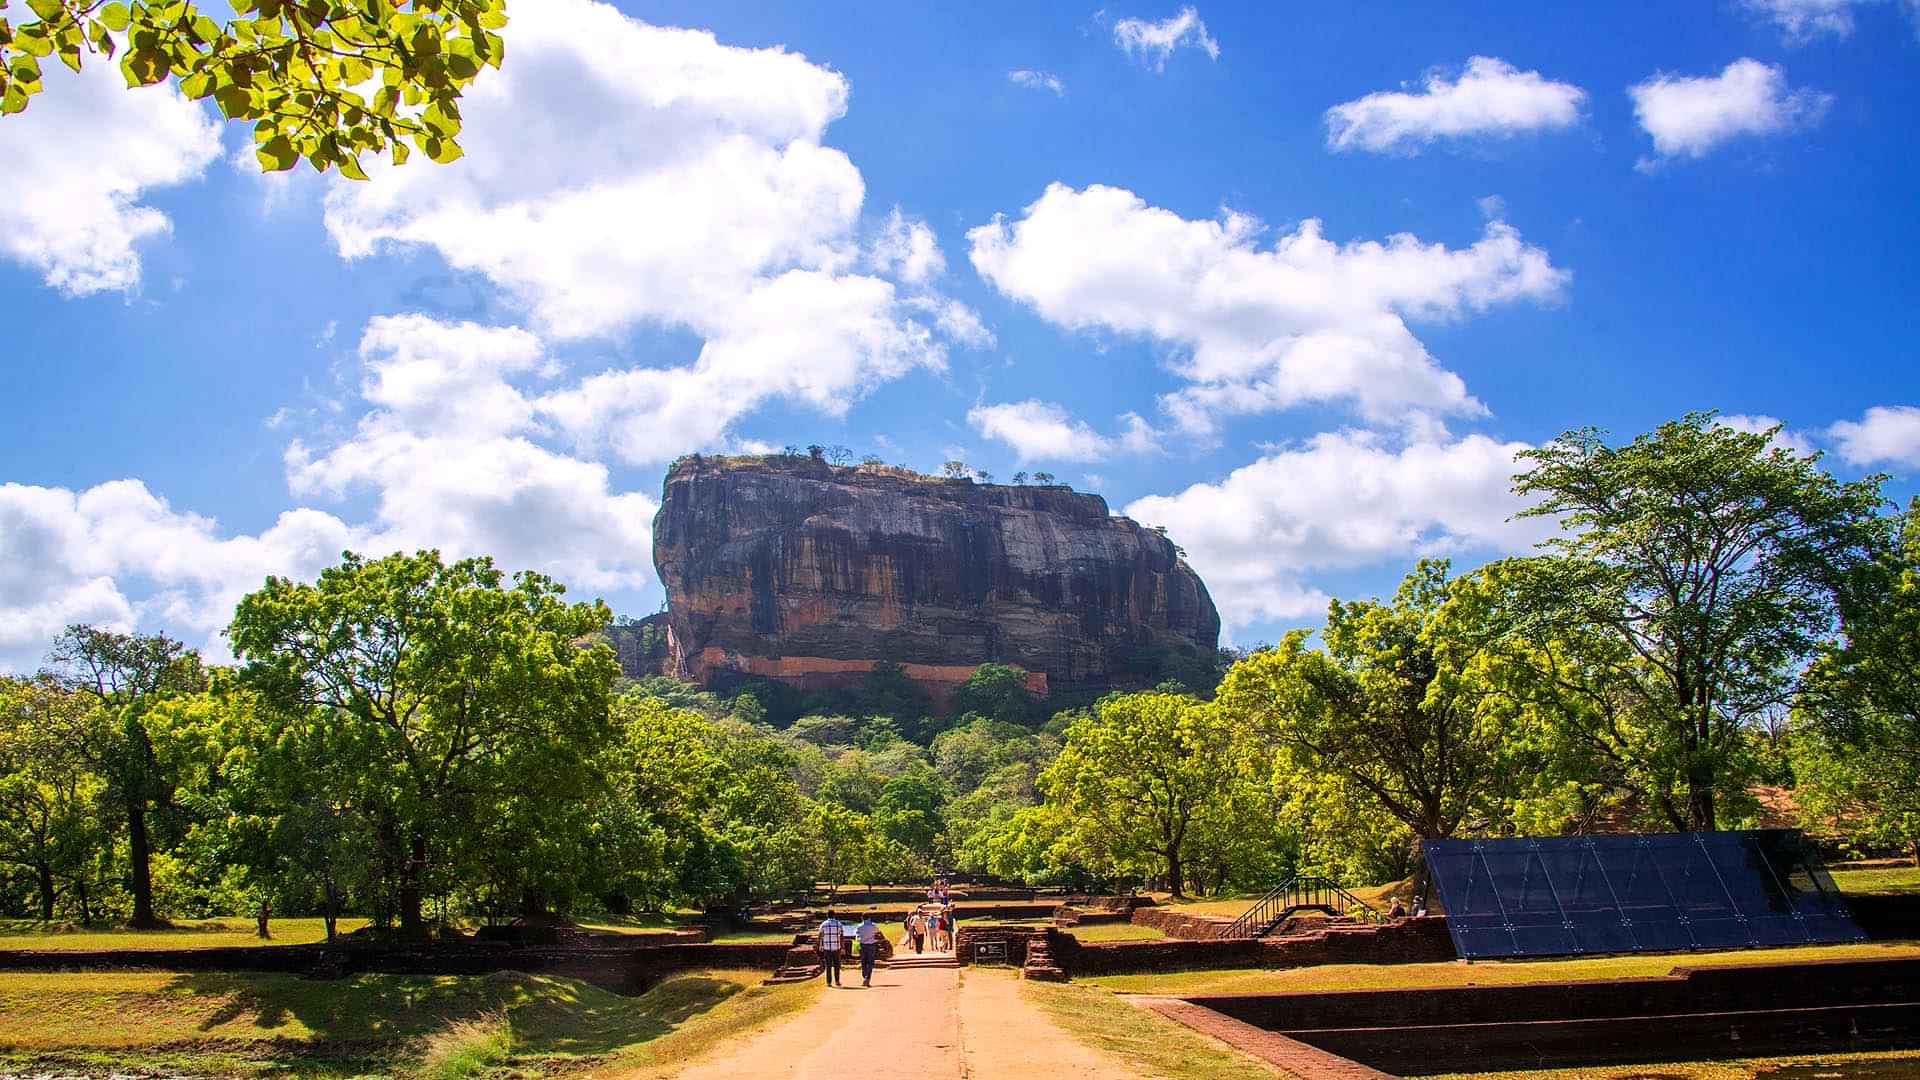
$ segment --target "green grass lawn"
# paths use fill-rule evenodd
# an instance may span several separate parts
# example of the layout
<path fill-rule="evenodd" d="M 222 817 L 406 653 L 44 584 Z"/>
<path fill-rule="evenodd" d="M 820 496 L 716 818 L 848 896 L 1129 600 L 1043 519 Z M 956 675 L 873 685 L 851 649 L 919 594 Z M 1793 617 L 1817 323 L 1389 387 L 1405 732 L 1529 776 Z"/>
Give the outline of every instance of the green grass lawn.
<path fill-rule="evenodd" d="M 625 997 L 574 980 L 517 973 L 454 977 L 364 975 L 335 981 L 263 974 L 186 974 L 155 972 L 0 974 L 0 1070 L 67 1063 L 165 1068 L 210 1075 L 396 1075 L 413 1073 L 434 1043 L 462 1025 L 491 1023 L 507 1029 L 514 1075 L 539 1076 L 598 1063 L 644 1066 L 663 1052 L 680 1061 L 721 1032 L 741 1030 L 802 1005 L 818 990 L 812 983 L 764 989 L 760 971 L 707 971 L 677 975 L 637 997 Z"/>
<path fill-rule="evenodd" d="M 1345 964 L 1273 970 L 1233 969 L 1129 975 L 1089 976 L 1080 981 L 1122 992 L 1173 995 L 1499 985 L 1666 975 L 1676 967 L 1691 967 L 1804 962 L 1813 960 L 1920 958 L 1920 942 L 1871 942 L 1865 943 L 1691 953 L 1529 961 L 1495 961 L 1381 965 Z"/>
<path fill-rule="evenodd" d="M 1898 866 L 1864 868 L 1836 867 L 1829 869 L 1834 881 L 1845 892 L 1856 894 L 1920 894 L 1920 866 Z"/>
<path fill-rule="evenodd" d="M 1228 1046 L 1183 1025 L 1123 1001 L 1107 990 L 1078 983 L 1022 982 L 1021 996 L 1044 1011 L 1056 1024 L 1080 1042 L 1128 1063 L 1136 1075 L 1176 1080 L 1233 1080 L 1272 1075 L 1272 1069 Z"/>
<path fill-rule="evenodd" d="M 1105 923 L 1063 928 L 1081 942 L 1147 940 L 1162 940 L 1166 938 L 1165 933 L 1157 928 L 1129 923 Z"/>
<path fill-rule="evenodd" d="M 176 920 L 172 929 L 144 931 L 102 926 L 75 927 L 63 924 L 49 925 L 36 920 L 0 919 L 0 949 L 51 950 L 179 949 L 316 943 L 325 940 L 325 923 L 320 917 L 271 919 L 270 924 L 271 939 L 258 939 L 252 918 L 231 917 L 199 920 Z M 350 933 L 368 924 L 365 918 L 342 918 L 337 923 L 340 934 Z"/>

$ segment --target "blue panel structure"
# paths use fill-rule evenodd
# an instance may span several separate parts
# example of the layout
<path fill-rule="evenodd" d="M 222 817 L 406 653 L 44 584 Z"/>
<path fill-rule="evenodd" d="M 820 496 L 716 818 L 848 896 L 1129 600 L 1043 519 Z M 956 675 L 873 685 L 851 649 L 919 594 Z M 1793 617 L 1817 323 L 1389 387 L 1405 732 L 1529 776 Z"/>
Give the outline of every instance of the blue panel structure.
<path fill-rule="evenodd" d="M 1797 829 L 1725 832 L 1425 841 L 1423 847 L 1429 877 L 1447 914 L 1449 928 L 1460 957 L 1477 958 L 1675 951 L 1865 940 L 1839 891 Z"/>

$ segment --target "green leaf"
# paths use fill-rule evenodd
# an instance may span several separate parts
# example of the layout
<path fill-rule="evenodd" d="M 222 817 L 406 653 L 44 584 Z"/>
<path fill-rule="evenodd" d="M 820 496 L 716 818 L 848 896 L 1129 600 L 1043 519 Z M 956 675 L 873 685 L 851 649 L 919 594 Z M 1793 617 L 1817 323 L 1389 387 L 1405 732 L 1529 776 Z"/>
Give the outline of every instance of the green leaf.
<path fill-rule="evenodd" d="M 449 164 L 463 156 L 464 152 L 452 139 L 430 139 L 425 149 L 431 160 L 438 164 Z"/>
<path fill-rule="evenodd" d="M 230 85 L 213 91 L 213 96 L 225 116 L 229 119 L 241 118 L 250 112 L 252 105 L 252 96 L 247 89 L 238 86 Z M 189 94 L 196 97 L 204 95 Z M 187 88 L 183 82 L 183 91 Z"/>
<path fill-rule="evenodd" d="M 189 98 L 202 99 L 214 91 L 214 78 L 210 72 L 203 71 L 180 81 L 180 91 Z"/>
<path fill-rule="evenodd" d="M 0 114 L 11 114 L 23 111 L 26 107 L 28 99 L 27 95 L 20 85 L 16 83 L 9 85 L 4 95 L 0 95 Z"/>
<path fill-rule="evenodd" d="M 33 33 L 37 28 L 37 24 L 21 28 L 16 40 L 21 50 L 32 56 L 43 57 L 50 55 L 53 50 L 53 42 L 42 33 Z"/>
<path fill-rule="evenodd" d="M 102 8 L 97 15 L 98 21 L 105 24 L 109 29 L 118 32 L 126 30 L 130 21 L 130 14 L 127 5 L 119 0 L 114 0 Z"/>
<path fill-rule="evenodd" d="M 130 88 L 158 83 L 166 77 L 168 69 L 159 53 L 152 49 L 137 49 L 128 53 L 121 63 L 121 69 Z"/>
<path fill-rule="evenodd" d="M 57 0 L 27 0 L 27 6 L 42 20 L 50 24 L 56 22 L 62 14 L 62 9 Z"/>
<path fill-rule="evenodd" d="M 81 51 L 78 46 L 64 46 L 58 50 L 59 59 L 72 70 L 77 73 L 81 71 Z"/>
<path fill-rule="evenodd" d="M 405 142 L 395 138 L 390 145 L 392 161 L 396 166 L 405 164 L 411 154 Z"/>
<path fill-rule="evenodd" d="M 271 171 L 286 171 L 299 161 L 299 154 L 290 141 L 283 135 L 276 135 L 256 148 L 256 157 L 264 170 Z"/>
<path fill-rule="evenodd" d="M 359 181 L 367 181 L 369 178 L 363 170 L 354 156 L 344 154 L 339 158 L 338 163 L 341 173 L 351 179 Z"/>

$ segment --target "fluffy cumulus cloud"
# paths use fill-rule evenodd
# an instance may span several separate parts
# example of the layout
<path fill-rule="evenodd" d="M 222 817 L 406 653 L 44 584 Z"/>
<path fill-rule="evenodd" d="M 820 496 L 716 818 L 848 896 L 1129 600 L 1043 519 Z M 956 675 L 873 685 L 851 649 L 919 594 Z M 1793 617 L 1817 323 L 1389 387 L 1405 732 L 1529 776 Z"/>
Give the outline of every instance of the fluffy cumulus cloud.
<path fill-rule="evenodd" d="M 1064 82 L 1057 76 L 1045 71 L 1019 69 L 1010 71 L 1007 75 L 1009 81 L 1023 88 L 1048 91 L 1058 96 L 1064 96 L 1065 90 Z"/>
<path fill-rule="evenodd" d="M 968 422 L 984 437 L 999 440 L 1014 449 L 1019 462 L 1101 462 L 1119 453 L 1148 453 L 1159 449 L 1159 433 L 1141 416 L 1131 412 L 1120 417 L 1120 431 L 1114 436 L 1101 435 L 1085 422 L 1074 419 L 1058 404 L 1031 399 L 1019 402 L 977 406 L 968 411 Z"/>
<path fill-rule="evenodd" d="M 1211 435 L 1219 418 L 1326 402 L 1348 403 L 1365 419 L 1427 429 L 1441 415 L 1478 415 L 1485 411 L 1457 375 L 1440 367 L 1408 327 L 1407 319 L 1441 319 L 1521 300 L 1549 301 L 1562 293 L 1570 276 L 1503 222 L 1490 222 L 1482 238 L 1464 249 L 1425 243 L 1406 233 L 1377 241 L 1332 242 L 1311 218 L 1265 246 L 1259 221 L 1229 212 L 1218 219 L 1192 220 L 1148 204 L 1128 190 L 1097 185 L 1080 191 L 1055 183 L 1015 221 L 1001 218 L 968 232 L 973 266 L 994 286 L 1063 328 L 1141 336 L 1178 349 L 1172 367 L 1191 384 L 1161 399 L 1162 406 L 1182 430 Z"/>
<path fill-rule="evenodd" d="M 0 253 L 41 273 L 47 284 L 69 295 L 133 289 L 140 281 L 141 263 L 137 244 L 169 232 L 167 215 L 141 201 L 149 192 L 195 179 L 220 154 L 219 127 L 201 106 L 184 98 L 169 84 L 129 91 L 115 63 L 93 56 L 76 75 L 50 56 L 41 63 L 46 89 L 27 110 L 0 123 L 0 158 L 13 181 L 0 201 Z"/>
<path fill-rule="evenodd" d="M 1182 7 L 1175 15 L 1156 22 L 1134 17 L 1123 18 L 1114 23 L 1113 32 L 1116 45 L 1143 65 L 1157 72 L 1163 71 L 1176 48 L 1193 48 L 1203 51 L 1212 59 L 1217 60 L 1220 53 L 1219 44 L 1210 34 L 1196 9 L 1191 5 Z"/>
<path fill-rule="evenodd" d="M 1860 466 L 1894 465 L 1920 469 L 1920 406 L 1876 406 L 1868 409 L 1860 421 L 1838 421 L 1826 432 L 1835 443 L 1838 455 L 1846 462 Z"/>
<path fill-rule="evenodd" d="M 360 392 L 369 408 L 349 438 L 318 451 L 297 441 L 286 452 L 289 483 L 296 496 L 338 498 L 363 490 L 376 497 L 377 532 L 374 541 L 379 551 L 437 547 L 451 554 L 491 554 L 505 567 L 539 569 L 577 587 L 598 590 L 636 588 L 650 580 L 652 499 L 640 493 L 613 491 L 606 465 L 569 456 L 543 445 L 549 429 L 540 419 L 540 400 L 522 391 L 522 383 L 543 383 L 556 373 L 537 339 L 523 330 L 447 323 L 414 315 L 375 318 L 358 345 L 365 373 Z"/>
<path fill-rule="evenodd" d="M 1536 71 L 1523 71 L 1496 57 L 1474 56 L 1456 80 L 1437 72 L 1429 75 L 1422 91 L 1380 91 L 1330 108 L 1325 115 L 1329 147 L 1337 150 L 1414 151 L 1441 138 L 1502 137 L 1569 128 L 1579 123 L 1586 92 L 1575 85 L 1549 80 Z"/>
<path fill-rule="evenodd" d="M 82 491 L 12 484 L 0 485 L 0 670 L 31 670 L 65 624 L 83 622 L 122 628 L 161 627 L 218 656 L 225 654 L 217 634 L 231 619 L 234 603 L 271 573 L 310 576 L 366 537 L 330 514 L 305 509 L 289 511 L 258 535 L 222 536 L 217 521 L 175 509 L 136 479 L 107 482 Z"/>
<path fill-rule="evenodd" d="M 540 393 L 560 374 L 537 338 L 524 330 L 438 322 L 422 315 L 373 319 L 360 340 L 362 417 L 347 435 L 315 448 L 295 440 L 284 454 L 288 483 L 295 497 L 317 504 L 370 495 L 373 512 L 356 524 L 321 508 L 290 509 L 259 535 L 224 534 L 216 521 L 174 508 L 138 480 L 118 480 L 80 491 L 9 484 L 0 488 L 0 670 L 30 668 L 63 625 L 77 621 L 164 630 L 222 657 L 221 631 L 238 599 L 270 573 L 310 578 L 349 548 L 374 554 L 433 547 L 451 557 L 490 554 L 506 569 L 539 569 L 586 593 L 642 587 L 651 580 L 651 520 L 658 504 L 645 494 L 616 490 L 605 465 L 556 451 Z"/>
<path fill-rule="evenodd" d="M 941 368 L 949 340 L 971 345 L 991 339 L 975 314 L 931 286 L 945 265 L 931 229 L 895 210 L 868 244 L 861 239 L 862 176 L 845 154 L 821 143 L 827 126 L 846 110 L 845 77 L 789 51 L 723 46 L 710 33 L 648 26 L 597 0 L 532 0 L 514 11 L 511 64 L 480 79 L 462 101 L 464 158 L 448 168 L 386 170 L 372 184 L 337 185 L 327 198 L 326 225 L 341 253 L 351 258 L 390 244 L 432 248 L 454 267 L 484 274 L 525 307 L 537 331 L 550 340 L 609 336 L 641 323 L 685 329 L 704 340 L 698 354 L 675 366 L 612 368 L 548 398 L 541 413 L 589 453 L 607 447 L 632 462 L 657 462 L 723 439 L 734 419 L 778 396 L 836 415 L 873 385 L 919 367 Z"/>
<path fill-rule="evenodd" d="M 1512 517 L 1522 507 L 1510 491 L 1516 455 L 1528 446 L 1474 435 L 1454 441 L 1417 441 L 1396 450 L 1368 432 L 1323 433 L 1301 446 L 1277 449 L 1215 483 L 1198 483 L 1174 495 L 1144 497 L 1125 507 L 1127 516 L 1147 524 L 1166 526 L 1205 580 L 1229 628 L 1264 620 L 1310 620 L 1322 614 L 1329 596 L 1311 582 L 1314 574 L 1459 553 L 1489 554 L 1525 550 L 1549 532 L 1544 522 Z"/>
<path fill-rule="evenodd" d="M 1789 89 L 1783 68 L 1744 57 L 1728 65 L 1719 75 L 1695 77 L 1658 74 L 1629 88 L 1638 121 L 1651 138 L 1658 158 L 1701 157 L 1732 138 L 1780 133 L 1816 124 L 1834 101 L 1831 95 L 1808 89 Z M 1654 158 L 1641 161 L 1643 170 L 1657 163 Z"/>

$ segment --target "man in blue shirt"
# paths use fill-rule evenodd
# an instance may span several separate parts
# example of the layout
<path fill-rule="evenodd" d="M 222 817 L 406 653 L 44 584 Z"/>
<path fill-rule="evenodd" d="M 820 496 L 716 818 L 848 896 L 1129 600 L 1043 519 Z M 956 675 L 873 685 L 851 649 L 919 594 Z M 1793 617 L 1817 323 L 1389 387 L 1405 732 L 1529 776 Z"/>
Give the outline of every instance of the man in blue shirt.
<path fill-rule="evenodd" d="M 840 966 L 842 949 L 845 938 L 845 928 L 837 919 L 833 910 L 829 909 L 826 918 L 818 929 L 817 942 L 822 964 L 826 977 L 827 986 L 840 986 Z"/>
<path fill-rule="evenodd" d="M 854 930 L 860 955 L 860 965 L 863 987 L 869 986 L 878 951 L 879 931 L 872 917 L 868 912 Z"/>

